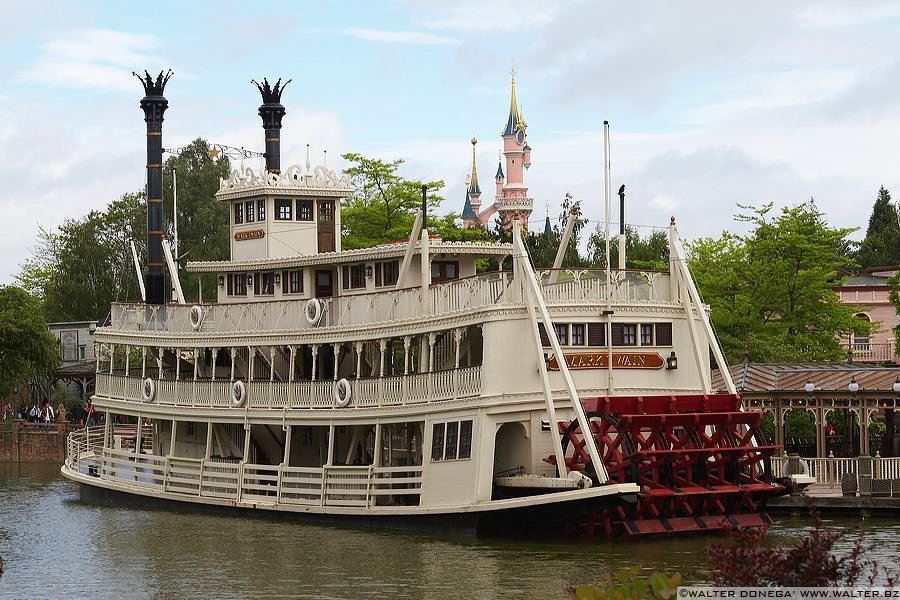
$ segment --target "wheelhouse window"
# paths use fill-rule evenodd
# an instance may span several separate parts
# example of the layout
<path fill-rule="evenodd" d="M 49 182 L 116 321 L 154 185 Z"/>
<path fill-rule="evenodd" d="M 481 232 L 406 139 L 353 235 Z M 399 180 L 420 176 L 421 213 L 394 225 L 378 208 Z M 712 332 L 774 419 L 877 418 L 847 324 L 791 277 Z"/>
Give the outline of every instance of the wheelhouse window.
<path fill-rule="evenodd" d="M 640 346 L 648 346 L 653 345 L 653 324 L 640 324 Z"/>
<path fill-rule="evenodd" d="M 399 275 L 399 261 L 393 260 L 394 261 L 376 262 L 374 267 L 375 273 L 375 286 L 379 287 L 396 285 Z"/>
<path fill-rule="evenodd" d="M 246 283 L 247 275 L 242 273 L 229 273 L 227 276 L 227 294 L 230 296 L 246 296 L 247 292 L 246 287 Z"/>
<path fill-rule="evenodd" d="M 266 204 L 265 199 L 257 199 L 257 220 L 260 222 L 264 222 L 266 218 Z"/>
<path fill-rule="evenodd" d="M 250 223 L 254 222 L 255 216 L 255 209 L 254 211 L 255 202 L 252 200 L 246 202 L 246 222 Z"/>
<path fill-rule="evenodd" d="M 568 324 L 554 324 L 554 328 L 560 345 L 569 345 L 568 332 L 569 328 Z"/>
<path fill-rule="evenodd" d="M 463 420 L 444 423 L 434 423 L 433 428 L 431 460 L 435 461 L 467 459 L 471 458 L 473 420 Z"/>
<path fill-rule="evenodd" d="M 292 220 L 292 201 L 289 199 L 275 199 L 275 220 Z"/>
<path fill-rule="evenodd" d="M 298 199 L 296 202 L 296 220 L 301 221 L 313 221 L 313 200 L 302 200 Z"/>
<path fill-rule="evenodd" d="M 325 222 L 329 222 L 334 220 L 334 204 L 330 201 L 325 200 L 319 202 L 319 221 Z"/>
<path fill-rule="evenodd" d="M 360 289 L 366 287 L 365 274 L 365 263 L 358 263 L 360 264 L 346 265 L 342 265 L 342 289 Z"/>
<path fill-rule="evenodd" d="M 239 201 L 234 203 L 234 224 L 243 224 L 243 203 Z"/>
<path fill-rule="evenodd" d="M 302 270 L 296 270 L 284 271 L 282 274 L 282 293 L 287 294 L 303 293 L 303 271 Z"/>

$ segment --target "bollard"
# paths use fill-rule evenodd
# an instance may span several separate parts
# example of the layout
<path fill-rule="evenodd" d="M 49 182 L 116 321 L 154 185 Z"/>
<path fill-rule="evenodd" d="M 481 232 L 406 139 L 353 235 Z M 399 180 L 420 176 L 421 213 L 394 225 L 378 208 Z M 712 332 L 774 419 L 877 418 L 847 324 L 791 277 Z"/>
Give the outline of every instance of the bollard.
<path fill-rule="evenodd" d="M 859 485 L 859 496 L 871 496 L 872 488 L 872 475 L 873 461 L 871 456 L 859 456 L 857 459 L 857 469 Z"/>

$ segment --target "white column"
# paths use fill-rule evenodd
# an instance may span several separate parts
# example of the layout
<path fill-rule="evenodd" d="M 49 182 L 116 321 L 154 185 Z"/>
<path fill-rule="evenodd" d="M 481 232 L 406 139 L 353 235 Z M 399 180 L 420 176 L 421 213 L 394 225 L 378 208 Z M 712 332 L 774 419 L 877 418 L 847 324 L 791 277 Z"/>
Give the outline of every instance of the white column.
<path fill-rule="evenodd" d="M 196 383 L 198 378 L 199 358 L 199 349 L 195 347 L 193 350 L 194 365 L 193 374 L 193 378 Z"/>
<path fill-rule="evenodd" d="M 130 370 L 130 346 L 125 346 L 125 376 L 128 377 Z"/>
<path fill-rule="evenodd" d="M 428 347 L 428 365 L 427 372 L 434 372 L 434 349 L 436 342 L 437 332 L 432 332 L 427 335 Z"/>
<path fill-rule="evenodd" d="M 248 345 L 248 365 L 247 382 L 249 383 L 254 380 L 254 375 L 255 357 L 256 351 L 254 347 Z"/>
<path fill-rule="evenodd" d="M 289 382 L 294 382 L 295 364 L 295 355 L 296 345 L 290 345 L 290 357 L 289 378 Z"/>
<path fill-rule="evenodd" d="M 404 336 L 404 375 L 408 375 L 409 371 L 409 351 L 411 344 L 411 336 Z"/>
<path fill-rule="evenodd" d="M 460 363 L 460 351 L 462 336 L 462 329 L 458 328 L 454 328 L 455 356 L 455 369 L 459 369 Z"/>
<path fill-rule="evenodd" d="M 319 345 L 312 345 L 311 348 L 312 359 L 311 370 L 311 381 L 317 381 L 317 357 L 318 353 Z"/>
<path fill-rule="evenodd" d="M 341 346 L 341 344 L 333 344 L 334 366 L 334 373 L 333 379 L 336 381 L 338 378 L 338 371 L 339 357 Z"/>
<path fill-rule="evenodd" d="M 271 345 L 269 349 L 270 365 L 270 382 L 274 381 L 274 367 L 275 347 Z"/>
<path fill-rule="evenodd" d="M 175 379 L 176 381 L 180 380 L 180 363 L 181 349 L 176 347 L 175 352 L 175 358 L 176 368 Z"/>
<path fill-rule="evenodd" d="M 235 364 L 237 351 L 236 347 L 231 347 L 230 350 L 231 357 L 230 378 L 232 382 L 235 380 Z"/>
<path fill-rule="evenodd" d="M 142 366 L 142 373 L 141 375 L 142 379 L 146 378 L 146 346 L 141 346 Z M 98 362 L 99 360 L 99 354 L 98 356 Z"/>
<path fill-rule="evenodd" d="M 383 377 L 385 368 L 385 353 L 387 346 L 388 341 L 384 339 L 381 339 L 377 342 L 379 343 L 380 365 L 379 374 L 379 378 Z"/>
<path fill-rule="evenodd" d="M 114 366 L 115 344 L 111 344 L 109 345 L 110 351 L 110 356 L 109 373 L 112 374 L 113 372 Z"/>
<path fill-rule="evenodd" d="M 356 379 L 359 379 L 361 375 L 361 361 L 363 346 L 363 342 L 358 341 L 354 343 L 354 348 L 356 355 Z"/>
<path fill-rule="evenodd" d="M 163 378 L 163 361 L 165 348 L 159 347 L 157 348 L 158 354 L 157 360 L 158 372 L 158 377 L 161 381 Z"/>

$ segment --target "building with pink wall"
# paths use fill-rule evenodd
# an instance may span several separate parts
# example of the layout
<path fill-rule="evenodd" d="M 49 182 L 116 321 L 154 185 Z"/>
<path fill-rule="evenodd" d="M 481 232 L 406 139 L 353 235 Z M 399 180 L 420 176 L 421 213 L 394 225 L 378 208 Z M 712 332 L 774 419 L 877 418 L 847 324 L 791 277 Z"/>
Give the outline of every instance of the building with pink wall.
<path fill-rule="evenodd" d="M 858 315 L 878 324 L 874 333 L 868 337 L 856 335 L 846 341 L 848 352 L 852 352 L 853 361 L 872 362 L 900 362 L 895 352 L 895 329 L 900 322 L 895 308 L 888 299 L 890 290 L 887 280 L 897 272 L 898 267 L 874 267 L 861 274 L 850 278 L 835 290 L 838 294 L 842 304 L 859 307 Z"/>

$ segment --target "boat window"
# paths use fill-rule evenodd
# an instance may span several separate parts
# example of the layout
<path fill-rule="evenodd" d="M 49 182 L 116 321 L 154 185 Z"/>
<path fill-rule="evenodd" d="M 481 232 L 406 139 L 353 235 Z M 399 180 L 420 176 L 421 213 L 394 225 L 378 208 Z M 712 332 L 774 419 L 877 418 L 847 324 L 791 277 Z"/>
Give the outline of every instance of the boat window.
<path fill-rule="evenodd" d="M 459 275 L 459 265 L 458 261 L 433 261 L 431 267 L 432 279 L 432 283 L 436 283 L 458 279 Z"/>
<path fill-rule="evenodd" d="M 444 459 L 448 460 L 457 458 L 458 442 L 458 429 L 459 423 L 457 422 L 446 423 L 446 437 Z"/>
<path fill-rule="evenodd" d="M 637 325 L 635 324 L 611 323 L 611 337 L 613 346 L 637 346 Z"/>
<path fill-rule="evenodd" d="M 653 324 L 641 324 L 640 329 L 641 345 L 646 346 L 653 345 Z"/>
<path fill-rule="evenodd" d="M 568 336 L 568 324 L 554 324 L 555 331 L 560 345 L 569 345 Z"/>
<path fill-rule="evenodd" d="M 606 346 L 606 323 L 588 323 L 588 345 L 593 346 Z"/>
<path fill-rule="evenodd" d="M 266 208 L 265 199 L 258 199 L 257 202 L 257 221 L 261 222 L 265 221 L 266 217 L 266 213 L 265 206 Z"/>
<path fill-rule="evenodd" d="M 266 273 L 259 273 L 255 274 L 255 289 L 254 293 L 258 295 L 274 295 L 274 273 L 268 272 Z"/>
<path fill-rule="evenodd" d="M 574 345 L 581 346 L 585 345 L 585 324 L 571 324 L 571 344 Z"/>
<path fill-rule="evenodd" d="M 234 203 L 234 224 L 243 224 L 243 203 L 239 201 Z"/>
<path fill-rule="evenodd" d="M 655 323 L 656 343 L 657 346 L 672 346 L 673 342 L 672 327 L 672 323 Z"/>
<path fill-rule="evenodd" d="M 399 273 L 399 260 L 392 260 L 394 261 L 379 262 L 375 263 L 375 286 L 377 287 L 397 285 Z"/>
<path fill-rule="evenodd" d="M 292 201 L 289 199 L 275 199 L 275 220 L 292 220 Z"/>
<path fill-rule="evenodd" d="M 348 265 L 342 265 L 342 285 L 343 289 L 360 289 L 366 287 L 365 276 L 365 263 L 358 263 L 360 264 Z"/>
<path fill-rule="evenodd" d="M 470 458 L 471 454 L 472 430 L 473 421 L 469 420 L 460 422 L 459 447 L 458 458 L 463 459 Z"/>
<path fill-rule="evenodd" d="M 249 223 L 254 222 L 255 216 L 254 203 L 253 199 L 246 202 L 246 222 Z"/>
<path fill-rule="evenodd" d="M 437 461 L 443 459 L 444 445 L 444 433 L 445 425 L 442 423 L 437 423 L 433 425 L 433 434 L 432 453 L 431 457 L 432 461 Z"/>
<path fill-rule="evenodd" d="M 324 201 L 320 201 L 319 206 L 319 221 L 332 221 L 334 217 L 333 215 L 334 207 L 333 202 Z"/>
<path fill-rule="evenodd" d="M 303 292 L 303 284 L 302 269 L 300 270 L 283 271 L 282 276 L 282 293 L 286 294 L 291 293 L 291 294 Z"/>
<path fill-rule="evenodd" d="M 298 199 L 296 202 L 296 219 L 299 221 L 313 221 L 313 202 L 310 200 L 302 200 Z"/>
<path fill-rule="evenodd" d="M 227 291 L 228 295 L 239 296 L 245 296 L 247 292 L 246 289 L 246 283 L 247 275 L 240 273 L 229 273 L 227 277 Z"/>

